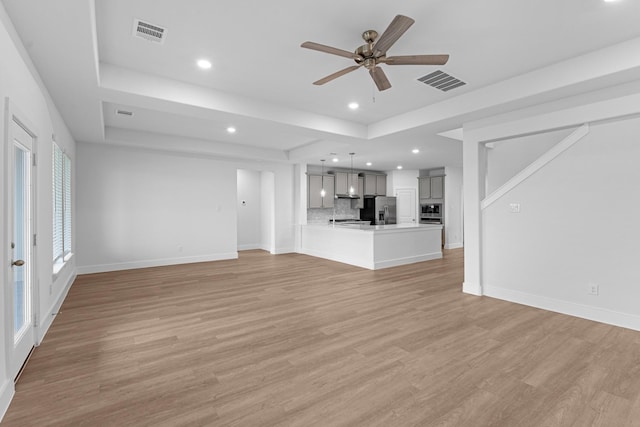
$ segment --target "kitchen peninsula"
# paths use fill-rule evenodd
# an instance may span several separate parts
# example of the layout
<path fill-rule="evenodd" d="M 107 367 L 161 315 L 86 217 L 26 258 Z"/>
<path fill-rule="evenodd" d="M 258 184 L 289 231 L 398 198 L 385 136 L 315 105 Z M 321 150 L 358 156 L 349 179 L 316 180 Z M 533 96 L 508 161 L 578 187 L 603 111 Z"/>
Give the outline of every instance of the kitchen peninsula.
<path fill-rule="evenodd" d="M 360 225 L 356 224 L 338 225 L 310 224 L 301 226 L 301 253 L 374 270 L 435 259 L 442 258 L 441 241 L 442 224 L 403 224 L 381 225 Z"/>

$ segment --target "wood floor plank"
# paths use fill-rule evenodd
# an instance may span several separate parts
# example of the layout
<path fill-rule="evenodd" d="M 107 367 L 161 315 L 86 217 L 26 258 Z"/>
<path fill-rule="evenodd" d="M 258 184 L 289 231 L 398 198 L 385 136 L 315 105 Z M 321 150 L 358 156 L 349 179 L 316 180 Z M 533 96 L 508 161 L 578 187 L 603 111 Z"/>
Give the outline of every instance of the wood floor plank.
<path fill-rule="evenodd" d="M 386 426 L 638 426 L 640 414 L 640 333 L 516 304 L 461 293 L 463 250 L 450 250 L 440 259 L 406 266 L 372 271 L 299 254 L 271 255 L 262 251 L 241 251 L 240 259 L 78 276 L 42 345 L 36 349 L 17 386 L 16 394 L 2 424 L 9 426 Z"/>

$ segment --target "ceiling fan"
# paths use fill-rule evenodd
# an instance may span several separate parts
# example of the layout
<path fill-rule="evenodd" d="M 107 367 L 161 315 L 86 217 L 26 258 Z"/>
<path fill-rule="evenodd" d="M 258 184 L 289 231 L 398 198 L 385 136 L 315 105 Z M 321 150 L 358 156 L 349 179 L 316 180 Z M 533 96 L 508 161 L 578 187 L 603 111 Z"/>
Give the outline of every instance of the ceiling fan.
<path fill-rule="evenodd" d="M 396 65 L 445 65 L 450 56 L 446 54 L 435 55 L 386 56 L 387 51 L 409 28 L 415 22 L 412 18 L 398 14 L 379 38 L 377 31 L 371 30 L 363 32 L 362 37 L 366 43 L 356 49 L 353 53 L 345 50 L 308 41 L 301 44 L 301 47 L 349 58 L 353 59 L 357 64 L 346 68 L 329 75 L 313 83 L 315 85 L 322 85 L 364 66 L 369 72 L 378 89 L 382 91 L 390 88 L 391 84 L 379 64 Z"/>

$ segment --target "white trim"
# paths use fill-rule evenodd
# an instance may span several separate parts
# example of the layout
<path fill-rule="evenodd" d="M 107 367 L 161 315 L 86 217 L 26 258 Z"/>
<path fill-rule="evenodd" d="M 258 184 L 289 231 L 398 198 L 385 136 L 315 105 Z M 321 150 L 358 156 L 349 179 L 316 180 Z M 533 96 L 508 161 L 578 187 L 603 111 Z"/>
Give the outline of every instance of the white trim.
<path fill-rule="evenodd" d="M 58 296 L 55 303 L 47 313 L 40 319 L 40 323 L 36 330 L 36 346 L 40 345 L 53 322 L 63 303 L 71 287 L 77 276 L 76 271 L 73 271 Z"/>
<path fill-rule="evenodd" d="M 462 288 L 463 293 L 472 294 L 470 295 L 483 296 L 482 287 L 480 284 L 476 283 L 463 282 L 463 290 Z"/>
<path fill-rule="evenodd" d="M 292 247 L 284 247 L 282 248 L 275 248 L 271 253 L 275 255 L 282 254 L 294 253 L 296 252 L 294 248 Z"/>
<path fill-rule="evenodd" d="M 559 313 L 617 326 L 640 331 L 640 316 L 633 315 L 628 313 L 618 312 L 593 306 L 585 305 L 522 292 L 495 286 L 490 286 L 484 285 L 484 295 L 495 298 Z"/>
<path fill-rule="evenodd" d="M 103 264 L 77 267 L 77 274 L 89 274 L 105 272 L 126 270 L 153 267 L 205 262 L 233 259 L 238 259 L 238 252 L 231 252 L 227 253 L 222 253 L 207 255 L 189 257 L 165 259 L 148 260 L 108 264 Z"/>
<path fill-rule="evenodd" d="M 463 243 L 446 243 L 444 247 L 444 249 L 450 250 L 451 249 L 457 249 L 462 248 L 464 247 Z"/>
<path fill-rule="evenodd" d="M 238 245 L 238 251 L 251 250 L 262 249 L 261 244 L 257 243 L 253 244 L 250 244 Z"/>
<path fill-rule="evenodd" d="M 8 409 L 13 397 L 15 393 L 14 385 L 12 380 L 6 379 L 0 388 L 0 421 L 2 420 Z"/>
<path fill-rule="evenodd" d="M 480 202 L 482 211 L 495 202 L 507 193 L 519 185 L 524 181 L 583 138 L 589 133 L 589 124 L 583 124 L 563 140 L 551 148 L 532 163 L 501 186 Z"/>

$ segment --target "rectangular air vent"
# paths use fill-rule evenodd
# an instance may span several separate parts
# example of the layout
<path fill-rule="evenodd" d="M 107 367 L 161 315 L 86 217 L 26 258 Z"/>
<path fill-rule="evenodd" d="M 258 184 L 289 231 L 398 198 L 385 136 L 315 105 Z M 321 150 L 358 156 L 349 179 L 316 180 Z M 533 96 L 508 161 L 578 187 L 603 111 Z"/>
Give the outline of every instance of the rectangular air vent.
<path fill-rule="evenodd" d="M 455 88 L 460 87 L 466 84 L 466 83 L 440 70 L 434 72 L 417 79 L 419 81 L 435 88 L 441 90 L 445 92 Z"/>
<path fill-rule="evenodd" d="M 138 19 L 134 19 L 133 35 L 144 39 L 150 41 L 151 41 L 163 44 L 168 29 L 148 23 Z"/>

